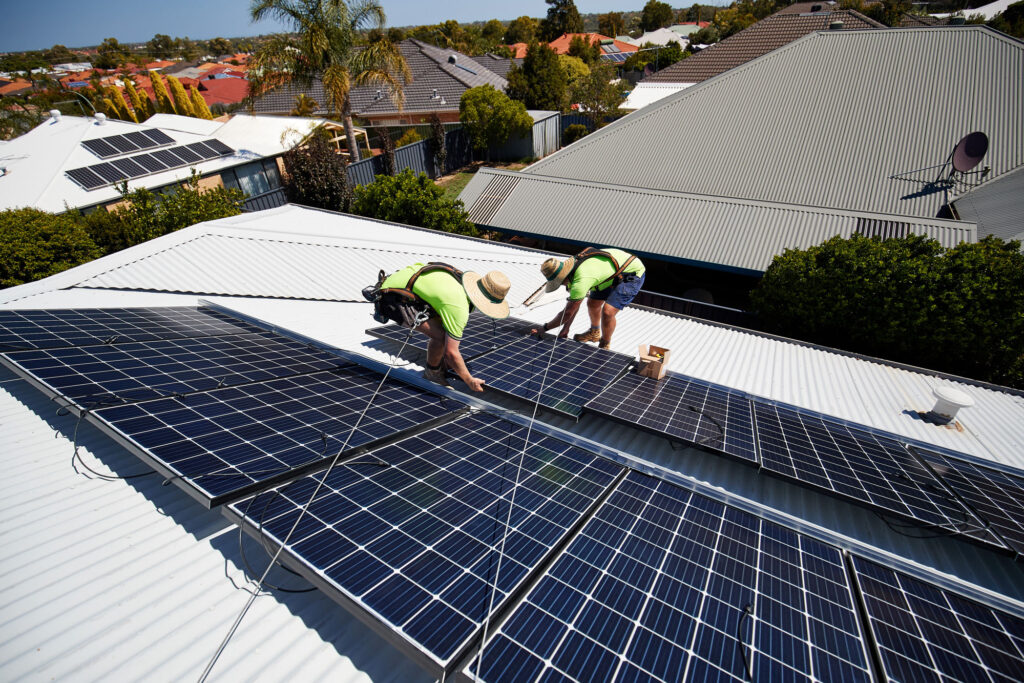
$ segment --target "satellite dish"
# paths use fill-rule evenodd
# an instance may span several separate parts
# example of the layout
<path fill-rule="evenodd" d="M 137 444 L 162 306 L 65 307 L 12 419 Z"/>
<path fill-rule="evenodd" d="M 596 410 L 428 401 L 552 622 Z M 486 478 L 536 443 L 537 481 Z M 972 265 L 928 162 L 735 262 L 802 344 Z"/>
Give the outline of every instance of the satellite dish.
<path fill-rule="evenodd" d="M 954 170 L 962 173 L 970 170 L 979 164 L 987 151 L 989 143 L 988 138 L 983 132 L 975 131 L 962 138 L 955 147 L 952 157 L 952 165 Z"/>

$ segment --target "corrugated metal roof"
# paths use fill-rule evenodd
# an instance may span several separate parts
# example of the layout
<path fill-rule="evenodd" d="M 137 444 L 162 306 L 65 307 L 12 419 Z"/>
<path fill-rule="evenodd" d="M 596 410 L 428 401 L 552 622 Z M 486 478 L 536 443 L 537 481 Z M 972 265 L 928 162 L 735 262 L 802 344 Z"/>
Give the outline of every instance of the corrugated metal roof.
<path fill-rule="evenodd" d="M 977 240 L 974 224 L 947 220 L 913 218 L 652 190 L 481 168 L 460 195 L 469 211 L 471 221 L 494 228 L 581 243 L 614 246 L 640 253 L 763 273 L 775 256 L 788 248 L 808 248 L 836 235 L 848 237 L 855 232 L 867 234 L 880 227 L 933 237 L 946 247 Z"/>
<path fill-rule="evenodd" d="M 826 31 L 815 33 L 627 116 L 525 169 L 529 173 L 656 189 L 923 217 L 937 216 L 944 200 L 941 192 L 914 197 L 923 184 L 889 177 L 945 162 L 961 137 L 975 130 L 985 131 L 991 142 L 985 161 L 995 178 L 1024 164 L 1021 123 L 1024 113 L 1020 85 L 1024 80 L 1024 44 L 981 25 L 903 30 Z"/>
<path fill-rule="evenodd" d="M 979 235 L 993 235 L 1008 240 L 1024 240 L 1024 166 L 995 179 L 986 182 L 958 197 L 954 203 L 957 211 L 962 219 L 977 223 Z"/>

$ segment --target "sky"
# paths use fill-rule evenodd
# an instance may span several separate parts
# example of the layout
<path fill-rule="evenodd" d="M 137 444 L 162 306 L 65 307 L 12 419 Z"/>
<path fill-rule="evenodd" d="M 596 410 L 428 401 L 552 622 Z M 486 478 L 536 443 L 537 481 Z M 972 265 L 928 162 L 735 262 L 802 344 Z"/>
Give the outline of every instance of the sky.
<path fill-rule="evenodd" d="M 122 43 L 142 43 L 158 33 L 195 39 L 248 36 L 279 31 L 284 27 L 271 22 L 252 23 L 249 17 L 250 0 L 166 0 L 159 2 L 132 0 L 101 0 L 94 2 L 63 0 L 3 0 L 4 20 L 0 26 L 0 52 L 47 49 L 56 43 L 71 47 L 98 45 L 104 38 L 113 37 Z M 379 0 L 387 15 L 389 27 L 438 23 L 450 19 L 465 22 L 491 19 L 510 20 L 522 15 L 541 17 L 546 15 L 547 6 L 543 0 L 522 0 L 510 3 L 484 2 L 477 0 L 452 0 L 439 4 L 417 0 Z M 639 10 L 646 0 L 575 0 L 581 14 Z"/>

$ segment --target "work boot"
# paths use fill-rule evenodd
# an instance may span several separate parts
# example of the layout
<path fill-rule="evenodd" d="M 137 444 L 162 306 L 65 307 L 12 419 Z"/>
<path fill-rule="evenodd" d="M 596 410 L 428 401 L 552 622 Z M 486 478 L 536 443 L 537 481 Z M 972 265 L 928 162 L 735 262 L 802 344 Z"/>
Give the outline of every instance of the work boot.
<path fill-rule="evenodd" d="M 601 337 L 600 328 L 591 328 L 585 333 L 581 333 L 574 335 L 573 340 L 580 342 L 596 342 L 600 340 Z"/>
<path fill-rule="evenodd" d="M 422 377 L 432 382 L 440 385 L 444 387 L 450 387 L 450 383 L 447 381 L 445 369 L 442 366 L 434 369 L 427 368 L 422 372 Z"/>
<path fill-rule="evenodd" d="M 599 348 L 602 349 L 609 349 L 610 347 L 610 342 L 602 340 L 601 340 L 599 344 Z"/>

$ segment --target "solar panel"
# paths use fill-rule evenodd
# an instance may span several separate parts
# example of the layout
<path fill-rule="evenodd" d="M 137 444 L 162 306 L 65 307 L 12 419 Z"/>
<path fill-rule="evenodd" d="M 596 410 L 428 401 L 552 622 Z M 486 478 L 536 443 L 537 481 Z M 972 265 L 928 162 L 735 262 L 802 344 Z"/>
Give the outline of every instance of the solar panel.
<path fill-rule="evenodd" d="M 699 681 L 871 681 L 869 659 L 841 551 L 788 529 L 646 475 L 631 471 L 500 627 L 465 671 L 467 677 L 489 682 L 518 680 Z"/>
<path fill-rule="evenodd" d="M 88 168 L 72 169 L 66 172 L 71 179 L 82 187 L 87 190 L 92 190 L 107 184 L 105 180 Z"/>
<path fill-rule="evenodd" d="M 154 142 L 142 131 L 134 131 L 122 135 L 125 139 L 136 146 L 136 149 L 141 150 L 152 148 L 154 146 Z"/>
<path fill-rule="evenodd" d="M 523 338 L 521 330 L 530 323 L 524 320 L 513 318 L 507 318 L 503 320 L 495 320 L 475 310 L 470 314 L 460 345 L 460 352 L 465 359 L 469 359 Z M 366 333 L 378 338 L 400 344 L 406 343 L 406 347 L 426 351 L 428 339 L 424 334 L 414 332 L 410 337 L 409 329 L 393 324 L 367 329 Z"/>
<path fill-rule="evenodd" d="M 377 450 L 352 465 L 334 468 L 282 553 L 320 587 L 352 611 L 383 625 L 398 644 L 441 676 L 476 639 L 491 605 L 491 587 L 497 583 L 493 606 L 499 609 L 536 567 L 543 562 L 621 473 L 622 467 L 591 453 L 534 432 L 519 474 L 518 466 L 526 428 L 485 414 L 467 416 Z M 257 529 L 278 545 L 287 536 L 322 475 L 312 475 L 229 507 L 250 531 Z M 515 495 L 500 573 L 497 565 L 514 488 Z"/>
<path fill-rule="evenodd" d="M 379 374 L 357 366 L 347 366 L 333 371 L 296 376 L 184 396 L 96 410 L 88 418 L 109 429 L 135 448 L 138 455 L 162 472 L 172 474 L 175 482 L 210 508 L 251 493 L 261 487 L 301 473 L 338 453 L 380 382 Z M 346 448 L 353 449 L 425 423 L 448 413 L 444 400 L 421 390 L 391 382 L 380 390 Z"/>
<path fill-rule="evenodd" d="M 87 167 L 105 180 L 109 184 L 116 183 L 126 179 L 126 174 L 122 171 L 114 166 L 110 163 L 104 163 Z"/>
<path fill-rule="evenodd" d="M 122 135 L 115 135 L 104 138 L 108 143 L 117 149 L 121 153 L 129 153 L 138 150 L 138 146 L 132 141 Z"/>
<path fill-rule="evenodd" d="M 879 651 L 883 669 L 889 681 L 1020 681 L 1024 667 L 1024 619 L 1004 611 L 991 608 L 960 595 L 854 555 L 853 563 L 864 599 L 869 624 Z"/>
<path fill-rule="evenodd" d="M 165 164 L 152 154 L 143 154 L 132 157 L 132 160 L 144 168 L 147 173 L 154 173 L 159 172 L 167 168 L 166 164 Z"/>
<path fill-rule="evenodd" d="M 993 532 L 1001 539 L 1003 544 L 1017 553 L 1024 554 L 1024 477 L 1012 474 L 957 458 L 949 457 L 936 451 L 913 446 L 913 452 L 923 458 L 934 471 L 956 495 L 960 497 L 985 524 L 986 528 L 967 534 L 986 542 L 999 545 L 992 537 Z"/>
<path fill-rule="evenodd" d="M 203 158 L 198 154 L 184 146 L 179 146 L 171 149 L 172 152 L 183 160 L 188 163 L 200 162 Z"/>
<path fill-rule="evenodd" d="M 170 144 L 174 144 L 175 140 L 159 129 L 148 129 L 141 132 L 151 139 L 154 145 L 159 146 Z"/>
<path fill-rule="evenodd" d="M 121 153 L 118 149 L 102 138 L 97 139 L 87 140 L 82 141 L 81 145 L 100 158 L 106 158 L 119 155 Z"/>
<path fill-rule="evenodd" d="M 203 159 L 211 159 L 220 156 L 203 142 L 199 141 L 200 142 L 191 143 L 185 146 L 189 150 L 197 154 Z"/>
<path fill-rule="evenodd" d="M 139 342 L 56 349 L 43 349 L 8 353 L 9 360 L 36 378 L 52 391 L 85 408 L 139 401 L 260 381 L 280 377 L 332 369 L 347 363 L 336 356 L 288 338 L 264 333 Z"/>
<path fill-rule="evenodd" d="M 219 156 L 223 156 L 233 154 L 235 150 L 218 139 L 209 139 L 204 142 Z"/>
<path fill-rule="evenodd" d="M 558 340 L 552 356 L 553 338 L 520 337 L 500 350 L 482 356 L 473 361 L 471 371 L 475 376 L 484 380 L 488 388 L 532 401 L 537 400 L 543 379 L 544 385 L 539 402 L 548 408 L 576 418 L 585 404 L 603 391 L 633 360 L 630 356 L 566 340 Z M 549 357 L 552 361 L 544 379 Z"/>
<path fill-rule="evenodd" d="M 188 163 L 174 153 L 174 148 L 170 149 L 158 150 L 151 153 L 151 155 L 167 165 L 168 168 L 177 168 L 187 164 Z"/>
<path fill-rule="evenodd" d="M 674 440 L 697 445 L 731 455 L 750 462 L 757 462 L 750 400 L 741 392 L 696 380 L 681 374 L 669 372 L 660 381 L 630 372 L 617 380 L 586 405 L 587 410 Z"/>
<path fill-rule="evenodd" d="M 930 525 L 956 531 L 979 529 L 982 525 L 969 511 L 944 489 L 941 483 L 907 451 L 904 445 L 892 438 L 780 406 L 754 401 L 754 412 L 762 467 L 766 470 L 816 487 L 823 488 L 860 504 L 866 504 Z"/>
<path fill-rule="evenodd" d="M 159 307 L 155 308 L 51 309 L 0 310 L 0 352 L 36 348 L 53 348 L 110 343 L 117 343 L 263 332 L 260 328 L 208 308 L 184 307 Z"/>
<path fill-rule="evenodd" d="M 131 158 L 126 158 L 122 159 L 116 159 L 110 162 L 114 167 L 121 171 L 124 177 L 129 179 L 145 175 L 149 172 Z"/>

